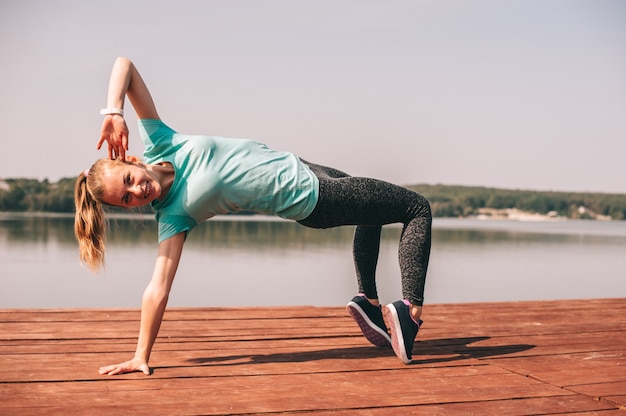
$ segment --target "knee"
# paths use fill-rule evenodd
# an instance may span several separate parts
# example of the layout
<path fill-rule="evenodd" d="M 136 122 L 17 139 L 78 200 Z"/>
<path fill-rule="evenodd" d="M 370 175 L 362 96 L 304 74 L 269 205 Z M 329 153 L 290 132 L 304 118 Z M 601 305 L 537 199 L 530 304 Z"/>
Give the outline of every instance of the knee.
<path fill-rule="evenodd" d="M 415 217 L 421 217 L 426 219 L 432 222 L 432 214 L 430 202 L 423 195 L 416 193 L 416 199 L 413 207 L 412 212 Z"/>

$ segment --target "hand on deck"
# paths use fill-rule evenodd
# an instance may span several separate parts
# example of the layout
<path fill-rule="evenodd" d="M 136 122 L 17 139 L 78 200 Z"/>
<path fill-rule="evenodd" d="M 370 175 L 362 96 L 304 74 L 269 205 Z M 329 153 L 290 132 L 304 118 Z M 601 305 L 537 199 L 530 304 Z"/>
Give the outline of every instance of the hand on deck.
<path fill-rule="evenodd" d="M 131 360 L 118 364 L 106 366 L 99 369 L 99 373 L 102 375 L 114 375 L 140 371 L 146 375 L 150 375 L 151 371 L 146 360 L 136 357 Z"/>

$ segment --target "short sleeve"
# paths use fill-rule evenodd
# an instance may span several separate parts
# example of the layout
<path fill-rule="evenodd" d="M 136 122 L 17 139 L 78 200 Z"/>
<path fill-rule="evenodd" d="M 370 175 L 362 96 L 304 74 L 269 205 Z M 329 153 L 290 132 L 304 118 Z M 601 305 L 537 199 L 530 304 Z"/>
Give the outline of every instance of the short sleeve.
<path fill-rule="evenodd" d="M 182 232 L 189 232 L 195 228 L 197 224 L 195 220 L 187 216 L 161 215 L 157 214 L 158 230 L 158 239 L 159 243 Z"/>

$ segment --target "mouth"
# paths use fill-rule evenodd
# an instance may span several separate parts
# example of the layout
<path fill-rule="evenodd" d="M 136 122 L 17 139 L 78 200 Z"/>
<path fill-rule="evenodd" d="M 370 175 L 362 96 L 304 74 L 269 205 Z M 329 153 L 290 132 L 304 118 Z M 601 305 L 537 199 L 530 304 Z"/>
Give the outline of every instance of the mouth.
<path fill-rule="evenodd" d="M 146 183 L 144 193 L 144 199 L 147 199 L 151 193 L 152 189 L 151 183 L 148 181 L 146 181 Z"/>

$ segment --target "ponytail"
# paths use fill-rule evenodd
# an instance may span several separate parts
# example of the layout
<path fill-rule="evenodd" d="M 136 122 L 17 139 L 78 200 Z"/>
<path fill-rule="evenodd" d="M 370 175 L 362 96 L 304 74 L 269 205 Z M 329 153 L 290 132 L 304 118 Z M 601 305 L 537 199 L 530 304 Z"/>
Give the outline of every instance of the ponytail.
<path fill-rule="evenodd" d="M 102 187 L 97 179 L 98 175 L 93 171 L 98 170 L 96 162 L 90 170 L 80 174 L 76 180 L 74 193 L 75 211 L 75 217 L 74 230 L 79 246 L 80 259 L 82 263 L 86 264 L 94 273 L 104 267 L 106 227 L 106 223 L 103 206 L 100 200 L 102 193 Z"/>
<path fill-rule="evenodd" d="M 127 156 L 125 162 L 121 159 L 111 160 L 104 158 L 97 160 L 92 167 L 78 176 L 75 183 L 74 197 L 75 207 L 75 216 L 74 231 L 79 245 L 80 261 L 84 263 L 95 273 L 104 267 L 106 232 L 107 226 L 102 198 L 104 191 L 103 172 L 125 163 L 132 164 L 142 164 L 139 158 L 132 156 Z"/>

